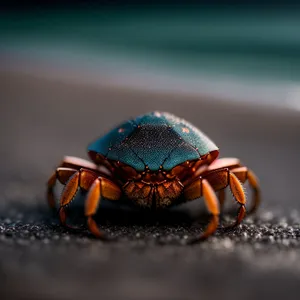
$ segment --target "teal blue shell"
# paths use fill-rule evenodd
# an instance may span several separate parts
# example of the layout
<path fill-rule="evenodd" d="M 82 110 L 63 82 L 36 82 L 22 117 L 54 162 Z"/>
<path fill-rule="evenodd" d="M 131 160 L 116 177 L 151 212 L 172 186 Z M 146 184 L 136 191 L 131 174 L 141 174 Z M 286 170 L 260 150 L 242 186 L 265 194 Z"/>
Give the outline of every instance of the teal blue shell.
<path fill-rule="evenodd" d="M 88 147 L 88 151 L 92 151 L 101 154 L 110 160 L 119 161 L 128 165 L 139 171 L 143 171 L 146 167 L 153 171 L 158 171 L 161 165 L 164 170 L 170 170 L 177 165 L 189 160 L 195 160 L 208 153 L 219 149 L 207 136 L 198 129 L 186 121 L 168 113 L 158 112 L 152 112 L 137 117 L 136 119 L 128 120 L 102 137 L 91 143 Z"/>

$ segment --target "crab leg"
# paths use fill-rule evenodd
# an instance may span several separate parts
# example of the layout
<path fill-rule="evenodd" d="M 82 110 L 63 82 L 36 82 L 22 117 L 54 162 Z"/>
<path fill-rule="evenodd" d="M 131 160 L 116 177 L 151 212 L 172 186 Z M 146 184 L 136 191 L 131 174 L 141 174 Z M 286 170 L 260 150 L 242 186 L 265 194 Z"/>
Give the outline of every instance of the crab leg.
<path fill-rule="evenodd" d="M 94 172 L 90 170 L 86 169 L 82 169 L 78 170 L 70 168 L 58 168 L 56 172 L 57 172 L 57 177 L 60 182 L 65 185 L 62 194 L 60 198 L 60 207 L 59 214 L 61 223 L 66 226 L 66 217 L 65 206 L 69 205 L 75 197 L 79 187 L 83 189 L 87 190 L 87 182 L 92 182 L 96 179 L 98 175 Z"/>
<path fill-rule="evenodd" d="M 88 191 L 85 204 L 85 215 L 87 218 L 87 223 L 88 227 L 92 234 L 100 238 L 104 238 L 104 234 L 100 231 L 96 223 L 93 218 L 97 211 L 99 205 L 102 198 L 103 197 L 109 200 L 116 200 L 120 199 L 121 195 L 121 190 L 115 183 L 91 170 L 85 169 L 80 169 L 73 174 L 65 186 L 61 196 L 60 203 L 60 219 L 62 224 L 66 225 L 66 217 L 65 206 L 71 203 L 75 196 L 77 192 L 78 188 Z"/>
<path fill-rule="evenodd" d="M 119 200 L 121 196 L 122 192 L 120 188 L 116 184 L 109 180 L 103 177 L 99 176 L 95 180 L 90 187 L 86 200 L 85 205 L 85 215 L 87 218 L 87 222 L 89 229 L 91 233 L 98 237 L 103 238 L 103 232 L 101 232 L 93 218 L 96 213 L 101 200 L 103 197 L 109 200 Z"/>
<path fill-rule="evenodd" d="M 254 213 L 257 209 L 259 205 L 261 200 L 260 195 L 260 190 L 257 177 L 256 176 L 252 170 L 250 170 L 246 167 L 239 167 L 241 168 L 237 168 L 230 170 L 232 173 L 236 175 L 239 180 L 243 183 L 244 183 L 248 180 L 250 186 L 252 190 L 253 196 L 253 198 L 251 207 L 248 212 L 248 215 Z"/>
<path fill-rule="evenodd" d="M 82 168 L 97 171 L 97 166 L 91 162 L 88 161 L 80 158 L 68 156 L 66 156 L 62 161 L 59 166 L 53 173 L 50 177 L 47 184 L 47 197 L 48 203 L 51 208 L 55 208 L 56 206 L 54 194 L 54 188 L 57 180 L 64 185 L 74 173 Z"/>
<path fill-rule="evenodd" d="M 55 208 L 56 206 L 54 194 L 54 189 L 57 179 L 61 184 L 65 185 L 72 175 L 77 172 L 77 170 L 72 168 L 66 168 L 60 167 L 56 169 L 56 170 L 51 176 L 48 181 L 47 186 L 47 197 L 48 203 L 51 208 Z"/>
<path fill-rule="evenodd" d="M 191 240 L 191 244 L 192 243 L 203 240 L 207 238 L 215 232 L 218 226 L 219 222 L 219 205 L 217 197 L 212 187 L 209 182 L 205 179 L 199 178 L 193 182 L 188 186 L 184 190 L 184 196 L 186 200 L 193 200 L 202 196 L 204 196 L 205 203 L 207 208 L 211 215 L 211 219 L 210 222 L 203 233 L 197 238 Z"/>
<path fill-rule="evenodd" d="M 245 216 L 246 212 L 245 203 L 246 205 L 246 198 L 243 187 L 237 176 L 231 171 L 227 168 L 219 169 L 211 171 L 204 175 L 203 174 L 203 178 L 207 179 L 210 184 L 215 191 L 219 191 L 225 189 L 228 185 L 236 201 L 239 203 L 240 207 L 238 211 L 236 222 L 231 226 L 236 226 L 241 223 L 241 222 Z M 241 176 L 243 173 L 235 172 Z M 243 168 L 238 168 L 241 169 Z"/>
<path fill-rule="evenodd" d="M 184 189 L 184 196 L 187 201 L 190 201 L 199 198 L 203 195 L 205 198 L 203 183 L 204 180 L 208 182 L 210 187 L 215 191 L 219 191 L 224 189 L 229 186 L 236 200 L 240 205 L 235 223 L 229 227 L 237 226 L 243 219 L 246 213 L 245 202 L 246 204 L 246 199 L 242 185 L 238 178 L 227 168 L 223 169 L 219 169 L 215 170 L 209 172 L 195 180 L 189 185 Z M 214 198 L 216 198 L 215 192 L 214 194 Z"/>
<path fill-rule="evenodd" d="M 223 168 L 228 168 L 232 173 L 236 175 L 239 180 L 244 183 L 248 180 L 249 183 L 252 190 L 252 194 L 253 194 L 252 198 L 251 207 L 247 214 L 250 215 L 256 211 L 261 201 L 260 194 L 260 190 L 258 180 L 256 176 L 253 171 L 244 166 L 242 166 L 239 160 L 235 158 L 221 158 L 212 163 L 208 168 L 208 171 L 211 171 Z M 224 191 L 220 190 L 219 193 L 219 199 L 220 203 L 221 211 L 225 200 L 225 195 Z"/>

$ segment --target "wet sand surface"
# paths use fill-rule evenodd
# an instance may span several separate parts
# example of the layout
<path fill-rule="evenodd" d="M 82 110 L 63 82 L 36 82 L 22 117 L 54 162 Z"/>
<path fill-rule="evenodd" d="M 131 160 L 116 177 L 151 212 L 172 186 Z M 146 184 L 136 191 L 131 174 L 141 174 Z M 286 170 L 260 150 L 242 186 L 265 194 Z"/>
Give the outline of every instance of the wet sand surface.
<path fill-rule="evenodd" d="M 213 99 L 201 99 L 180 94 L 145 92 L 118 88 L 69 83 L 33 76 L 1 72 L 0 77 L 0 118 L 1 156 L 0 183 L 0 299 L 82 299 L 88 297 L 96 297 L 104 299 L 261 299 L 283 299 L 298 299 L 300 288 L 300 200 L 298 191 L 300 162 L 300 118 L 297 112 L 246 105 L 218 102 Z M 206 242 L 192 246 L 184 245 L 186 238 L 201 233 L 205 223 L 205 218 L 195 221 L 205 213 L 201 199 L 170 212 L 155 217 L 119 210 L 115 207 L 103 210 L 102 227 L 117 240 L 107 243 L 94 239 L 84 229 L 79 232 L 70 232 L 60 226 L 56 216 L 47 209 L 45 198 L 45 182 L 65 154 L 87 158 L 85 151 L 88 143 L 125 119 L 152 110 L 168 111 L 190 121 L 209 135 L 221 149 L 221 156 L 238 157 L 258 175 L 262 188 L 263 202 L 257 216 L 249 218 L 239 227 L 230 232 L 219 229 L 215 236 Z M 246 194 L 251 202 L 251 191 Z M 228 203 L 233 202 L 228 194 Z"/>

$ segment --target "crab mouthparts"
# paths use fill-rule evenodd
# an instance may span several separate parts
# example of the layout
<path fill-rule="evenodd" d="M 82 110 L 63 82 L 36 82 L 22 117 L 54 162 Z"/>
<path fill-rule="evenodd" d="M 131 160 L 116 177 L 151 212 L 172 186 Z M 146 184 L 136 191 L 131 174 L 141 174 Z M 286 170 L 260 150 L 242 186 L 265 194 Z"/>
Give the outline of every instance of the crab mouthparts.
<path fill-rule="evenodd" d="M 137 205 L 145 208 L 156 209 L 167 207 L 173 204 L 182 194 L 183 186 L 179 180 L 175 179 L 173 180 L 166 180 L 163 182 L 155 184 L 156 183 L 148 183 L 141 181 L 131 181 L 126 184 L 123 188 L 127 198 Z"/>

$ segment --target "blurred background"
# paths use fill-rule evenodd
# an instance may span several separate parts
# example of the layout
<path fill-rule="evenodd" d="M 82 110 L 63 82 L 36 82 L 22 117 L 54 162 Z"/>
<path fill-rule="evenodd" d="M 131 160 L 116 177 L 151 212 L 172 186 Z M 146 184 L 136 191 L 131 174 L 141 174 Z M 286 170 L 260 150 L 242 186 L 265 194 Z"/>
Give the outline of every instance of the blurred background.
<path fill-rule="evenodd" d="M 22 69 L 27 72 L 34 72 L 42 68 L 56 78 L 67 77 L 97 83 L 128 86 L 145 90 L 158 90 L 206 95 L 233 101 L 255 101 L 262 104 L 284 107 L 299 110 L 299 56 L 300 38 L 298 33 L 300 24 L 299 10 L 287 2 L 283 5 L 261 5 L 265 2 L 255 5 L 255 1 L 236 1 L 240 5 L 217 1 L 200 1 L 203 5 L 189 4 L 183 5 L 179 0 L 170 5 L 154 1 L 152 5 L 145 3 L 140 5 L 115 1 L 110 6 L 108 1 L 75 1 L 73 6 L 63 2 L 58 5 L 43 4 L 13 6 L 0 16 L 1 40 L 0 50 L 4 67 Z"/>
<path fill-rule="evenodd" d="M 291 1 L 199 1 L 198 2 L 162 1 L 66 1 L 52 2 L 28 1 L 24 2 L 8 1 L 0 7 L 0 157 L 1 161 L 0 176 L 1 199 L 0 208 L 0 238 L 10 245 L 0 248 L 2 260 L 0 265 L 6 284 L 7 298 L 28 299 L 68 299 L 86 296 L 86 289 L 79 284 L 74 289 L 74 282 L 78 282 L 76 275 L 70 275 L 71 269 L 62 271 L 60 264 L 66 262 L 69 268 L 74 267 L 77 255 L 83 256 L 80 269 L 87 276 L 82 282 L 96 295 L 98 291 L 95 281 L 99 277 L 108 283 L 100 286 L 109 293 L 108 278 L 117 279 L 114 294 L 136 299 L 181 299 L 185 295 L 194 298 L 199 287 L 196 281 L 182 282 L 180 277 L 166 280 L 176 258 L 176 271 L 190 279 L 193 274 L 201 279 L 202 296 L 230 298 L 234 297 L 232 281 L 241 283 L 239 297 L 243 294 L 245 299 L 259 298 L 259 293 L 272 286 L 271 281 L 266 280 L 260 285 L 254 280 L 278 270 L 272 280 L 279 283 L 271 294 L 274 300 L 283 297 L 287 288 L 295 291 L 300 278 L 299 254 L 274 251 L 275 259 L 266 248 L 258 258 L 253 247 L 232 251 L 229 260 L 224 261 L 210 244 L 197 252 L 155 247 L 154 254 L 127 254 L 127 245 L 112 246 L 114 255 L 105 248 L 98 249 L 93 240 L 84 249 L 72 240 L 73 250 L 67 254 L 64 243 L 53 246 L 51 232 L 47 238 L 47 248 L 40 249 L 33 241 L 25 247 L 14 241 L 22 238 L 18 232 L 4 233 L 8 220 L 15 224 L 29 222 L 25 212 L 32 211 L 29 215 L 30 224 L 43 224 L 44 215 L 35 215 L 37 206 L 45 207 L 45 182 L 65 154 L 87 158 L 86 145 L 125 119 L 153 110 L 168 111 L 186 119 L 208 134 L 221 150 L 221 156 L 238 157 L 258 175 L 262 187 L 263 201 L 258 217 L 262 216 L 267 228 L 275 215 L 282 226 L 299 226 L 300 199 L 298 190 L 300 162 L 300 7 Z M 213 285 L 214 277 L 224 280 L 224 273 L 217 274 L 209 266 L 217 260 L 225 272 L 231 270 L 230 263 L 242 265 L 246 273 L 236 269 L 218 292 Z M 114 267 L 124 278 L 110 270 L 110 254 L 121 267 Z M 87 268 L 99 264 L 103 267 L 108 277 L 93 267 L 93 281 Z M 255 291 L 249 287 L 242 289 L 243 278 L 257 284 Z M 227 253 L 229 242 L 234 242 L 234 237 L 217 248 Z M 154 263 L 154 273 L 146 275 L 150 262 Z M 141 297 L 140 291 L 146 291 L 151 298 Z M 262 247 L 264 232 L 256 242 Z M 156 289 L 159 279 L 167 285 Z M 137 259 L 139 267 L 128 270 Z M 185 262 L 178 258 L 179 254 L 187 256 Z M 63 278 L 65 284 L 58 284 L 56 278 Z M 100 263 L 97 252 L 105 257 Z M 159 263 L 161 257 L 165 257 L 165 265 Z M 263 265 L 258 273 L 255 268 Z M 137 284 L 141 289 L 134 291 Z M 20 291 L 28 292 L 25 297 Z M 194 264 L 187 266 L 186 261 Z M 196 209 L 197 203 L 190 210 Z"/>

